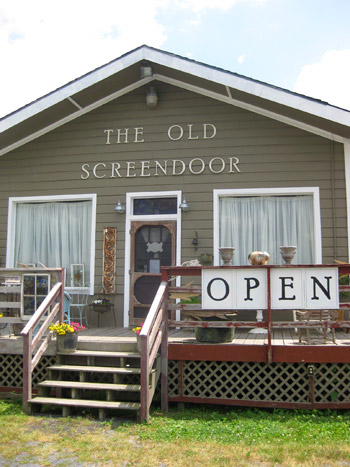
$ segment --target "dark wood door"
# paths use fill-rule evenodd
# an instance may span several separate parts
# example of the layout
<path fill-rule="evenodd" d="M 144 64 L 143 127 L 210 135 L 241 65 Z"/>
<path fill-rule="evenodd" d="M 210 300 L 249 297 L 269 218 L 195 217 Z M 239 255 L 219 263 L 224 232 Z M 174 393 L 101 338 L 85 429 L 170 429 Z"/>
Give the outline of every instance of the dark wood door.
<path fill-rule="evenodd" d="M 131 325 L 136 325 L 142 323 L 146 317 L 161 281 L 160 266 L 171 266 L 175 265 L 176 240 L 176 221 L 156 222 L 139 221 L 131 223 L 131 249 L 130 292 L 130 305 L 129 312 Z"/>

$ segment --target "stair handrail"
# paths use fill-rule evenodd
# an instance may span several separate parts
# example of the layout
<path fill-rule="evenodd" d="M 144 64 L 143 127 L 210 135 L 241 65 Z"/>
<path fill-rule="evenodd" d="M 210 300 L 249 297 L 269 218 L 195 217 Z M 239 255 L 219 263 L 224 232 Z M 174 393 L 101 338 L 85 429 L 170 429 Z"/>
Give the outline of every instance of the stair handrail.
<path fill-rule="evenodd" d="M 168 328 L 167 324 L 168 316 L 167 304 L 168 300 L 168 281 L 162 281 L 160 285 L 139 335 L 141 343 L 141 390 L 140 399 L 141 403 L 140 412 L 140 422 L 145 421 L 149 422 L 149 408 L 152 401 L 150 396 L 149 379 L 156 358 L 160 347 L 161 361 L 161 403 L 163 412 L 167 412 L 168 408 Z"/>
<path fill-rule="evenodd" d="M 23 409 L 27 414 L 29 411 L 29 401 L 32 397 L 32 374 L 52 339 L 53 332 L 49 332 L 41 343 L 41 340 L 51 323 L 55 322 L 56 316 L 60 322 L 64 322 L 64 270 L 63 268 L 58 271 L 60 281 L 55 284 L 28 322 L 22 331 L 23 343 Z M 58 297 L 58 302 L 50 309 L 54 302 Z M 37 349 L 40 343 L 40 347 Z"/>

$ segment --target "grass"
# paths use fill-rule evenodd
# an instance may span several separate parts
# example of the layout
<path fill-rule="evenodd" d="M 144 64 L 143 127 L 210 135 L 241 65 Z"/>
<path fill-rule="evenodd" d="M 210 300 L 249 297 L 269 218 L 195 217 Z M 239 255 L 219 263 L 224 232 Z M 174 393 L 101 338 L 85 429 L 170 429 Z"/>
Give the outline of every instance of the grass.
<path fill-rule="evenodd" d="M 108 466 L 239 466 L 317 466 L 350 465 L 350 411 L 297 411 L 237 408 L 191 406 L 182 411 L 173 406 L 166 416 L 156 409 L 152 410 L 151 424 L 137 424 L 125 419 L 122 424 L 117 418 L 100 423 L 86 413 L 82 416 L 63 418 L 54 414 L 29 416 L 23 414 L 19 401 L 7 400 L 0 402 L 0 465 L 9 467 L 16 463 L 21 464 L 36 463 L 43 466 Z"/>

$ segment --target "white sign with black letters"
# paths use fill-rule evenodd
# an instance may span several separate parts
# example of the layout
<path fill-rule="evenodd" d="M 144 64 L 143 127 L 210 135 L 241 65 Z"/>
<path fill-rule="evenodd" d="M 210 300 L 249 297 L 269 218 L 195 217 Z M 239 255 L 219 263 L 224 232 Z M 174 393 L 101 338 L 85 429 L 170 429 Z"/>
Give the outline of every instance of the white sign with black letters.
<path fill-rule="evenodd" d="M 338 268 L 329 267 L 305 268 L 285 268 L 271 268 L 271 309 L 339 309 L 339 295 Z M 251 268 L 233 269 L 202 269 L 202 308 L 215 310 L 224 309 L 267 309 L 267 269 L 255 269 Z"/>

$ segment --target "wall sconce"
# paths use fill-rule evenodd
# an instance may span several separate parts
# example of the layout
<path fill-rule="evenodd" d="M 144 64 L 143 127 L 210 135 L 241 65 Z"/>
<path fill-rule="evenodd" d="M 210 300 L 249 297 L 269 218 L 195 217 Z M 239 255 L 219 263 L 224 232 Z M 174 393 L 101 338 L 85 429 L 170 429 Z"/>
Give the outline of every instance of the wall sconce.
<path fill-rule="evenodd" d="M 147 93 L 146 98 L 147 105 L 151 107 L 155 107 L 157 105 L 158 97 L 156 91 L 154 87 L 150 87 Z"/>
<path fill-rule="evenodd" d="M 115 211 L 119 214 L 124 214 L 126 210 L 126 208 L 124 204 L 123 205 L 119 199 L 118 202 L 114 209 L 115 209 Z"/>
<path fill-rule="evenodd" d="M 185 197 L 181 203 L 180 202 L 179 208 L 184 212 L 186 212 L 190 210 L 190 207 L 185 199 Z"/>
<path fill-rule="evenodd" d="M 143 78 L 152 77 L 153 75 L 153 71 L 152 66 L 147 62 L 145 62 L 141 65 L 140 70 L 140 77 Z"/>

